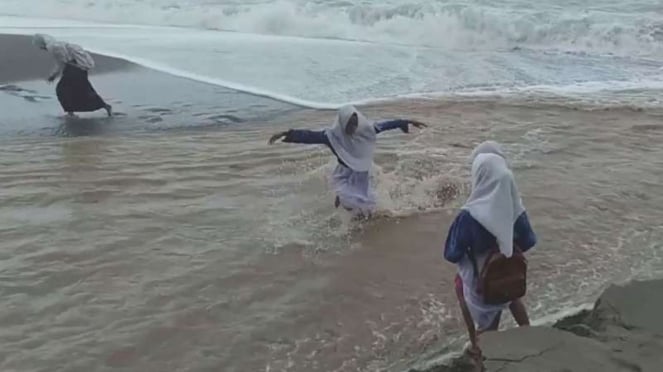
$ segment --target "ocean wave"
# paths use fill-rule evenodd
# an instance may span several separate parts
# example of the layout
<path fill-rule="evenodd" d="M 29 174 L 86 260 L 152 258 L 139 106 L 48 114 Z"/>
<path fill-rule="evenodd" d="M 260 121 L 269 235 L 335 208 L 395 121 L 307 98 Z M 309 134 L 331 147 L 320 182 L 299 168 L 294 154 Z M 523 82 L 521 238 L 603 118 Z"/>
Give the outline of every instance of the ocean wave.
<path fill-rule="evenodd" d="M 663 53 L 663 23 L 657 15 L 654 3 L 635 12 L 625 7 L 586 8 L 553 3 L 537 5 L 536 10 L 524 3 L 494 4 L 483 2 L 479 5 L 459 2 L 412 1 L 400 0 L 370 2 L 356 5 L 345 2 L 287 0 L 252 2 L 220 1 L 207 1 L 69 0 L 4 0 L 0 6 L 0 14 L 9 15 L 49 17 L 133 24 L 162 25 L 276 35 L 349 40 L 463 50 L 484 50 L 520 47 L 554 49 L 632 55 L 657 55 Z M 32 1 L 36 6 L 25 6 Z"/>
<path fill-rule="evenodd" d="M 604 106 L 656 107 L 660 105 L 660 91 L 663 86 L 663 23 L 655 17 L 656 5 L 649 0 L 640 0 L 640 5 L 625 5 L 612 1 L 590 8 L 568 2 L 529 5 L 521 0 L 511 0 L 498 4 L 487 0 L 477 4 L 414 0 L 367 0 L 358 5 L 338 0 L 95 0 L 3 0 L 0 4 L 0 31 L 6 33 L 49 32 L 56 37 L 83 45 L 91 51 L 118 57 L 171 74 L 307 107 L 332 109 L 346 103 L 363 104 L 407 98 L 424 99 L 482 98 L 490 96 Z"/>

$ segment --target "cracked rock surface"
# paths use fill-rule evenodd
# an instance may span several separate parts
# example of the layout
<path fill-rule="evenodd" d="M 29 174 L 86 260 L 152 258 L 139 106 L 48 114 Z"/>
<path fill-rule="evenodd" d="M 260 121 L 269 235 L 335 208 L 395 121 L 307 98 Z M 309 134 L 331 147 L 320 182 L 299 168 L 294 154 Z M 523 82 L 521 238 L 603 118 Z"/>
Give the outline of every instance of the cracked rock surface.
<path fill-rule="evenodd" d="M 640 370 L 624 368 L 636 362 L 629 355 L 615 356 L 609 346 L 593 339 L 580 337 L 570 333 L 553 328 L 539 327 L 531 327 L 511 330 L 500 333 L 486 334 L 483 341 L 484 346 L 485 368 L 489 371 L 576 371 L 599 372 Z"/>
<path fill-rule="evenodd" d="M 593 310 L 580 313 L 562 320 L 551 327 L 528 327 L 484 334 L 480 340 L 484 358 L 483 370 L 491 372 L 617 372 L 663 372 L 663 280 L 643 282 L 633 282 L 623 286 L 610 286 L 596 302 Z M 482 370 L 461 357 L 446 366 L 439 365 L 411 371 L 416 372 L 472 372 Z"/>

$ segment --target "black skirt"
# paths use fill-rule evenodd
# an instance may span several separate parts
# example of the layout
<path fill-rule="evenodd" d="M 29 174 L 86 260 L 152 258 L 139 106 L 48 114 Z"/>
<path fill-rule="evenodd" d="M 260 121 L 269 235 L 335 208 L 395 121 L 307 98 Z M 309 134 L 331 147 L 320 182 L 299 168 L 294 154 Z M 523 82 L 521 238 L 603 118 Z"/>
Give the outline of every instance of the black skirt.
<path fill-rule="evenodd" d="M 57 85 L 56 90 L 58 99 L 64 111 L 68 113 L 73 112 L 90 112 L 105 108 L 106 104 L 100 96 L 96 92 L 88 79 L 88 71 L 82 69 L 72 64 L 66 64 L 61 78 Z"/>

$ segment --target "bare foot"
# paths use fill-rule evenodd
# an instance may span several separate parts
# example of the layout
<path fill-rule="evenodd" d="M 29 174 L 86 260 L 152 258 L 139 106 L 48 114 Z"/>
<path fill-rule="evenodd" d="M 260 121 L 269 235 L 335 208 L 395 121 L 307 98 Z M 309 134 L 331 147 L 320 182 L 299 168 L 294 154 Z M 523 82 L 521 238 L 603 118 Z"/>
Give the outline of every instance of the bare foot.
<path fill-rule="evenodd" d="M 112 112 L 112 106 L 108 104 L 106 104 L 105 109 L 107 113 L 108 117 L 111 117 L 113 113 Z"/>
<path fill-rule="evenodd" d="M 485 371 L 483 363 L 483 357 L 481 349 L 477 345 L 473 345 L 468 342 L 465 346 L 464 352 L 469 360 L 473 365 L 473 371 L 480 372 Z"/>

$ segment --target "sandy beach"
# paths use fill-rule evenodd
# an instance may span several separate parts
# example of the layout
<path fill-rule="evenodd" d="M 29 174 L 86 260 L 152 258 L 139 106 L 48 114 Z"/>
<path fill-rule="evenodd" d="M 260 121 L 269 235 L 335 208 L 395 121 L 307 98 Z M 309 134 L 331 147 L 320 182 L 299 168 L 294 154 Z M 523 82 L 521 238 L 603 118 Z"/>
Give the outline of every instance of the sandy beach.
<path fill-rule="evenodd" d="M 96 90 L 114 106 L 118 116 L 109 119 L 101 112 L 64 119 L 52 87 L 40 80 L 51 68 L 49 57 L 32 51 L 28 37 L 1 36 L 0 50 L 12 49 L 12 62 L 0 57 L 0 105 L 6 113 L 0 120 L 0 220 L 2 276 L 0 283 L 0 371 L 292 371 L 402 371 L 458 350 L 465 339 L 452 287 L 455 268 L 441 258 L 448 225 L 467 196 L 470 148 L 488 138 L 504 143 L 540 243 L 530 256 L 530 281 L 526 302 L 535 321 L 549 324 L 582 306 L 591 305 L 609 284 L 663 276 L 663 194 L 659 193 L 663 170 L 661 112 L 650 109 L 577 105 L 509 98 L 401 100 L 361 107 L 371 119 L 412 118 L 430 123 L 430 128 L 407 135 L 391 132 L 380 135 L 374 178 L 383 217 L 358 226 L 332 207 L 333 197 L 326 179 L 335 162 L 325 147 L 265 144 L 271 133 L 290 128 L 323 128 L 332 122 L 335 112 L 310 109 L 161 73 L 111 58 L 96 57 L 99 68 L 90 75 Z"/>

